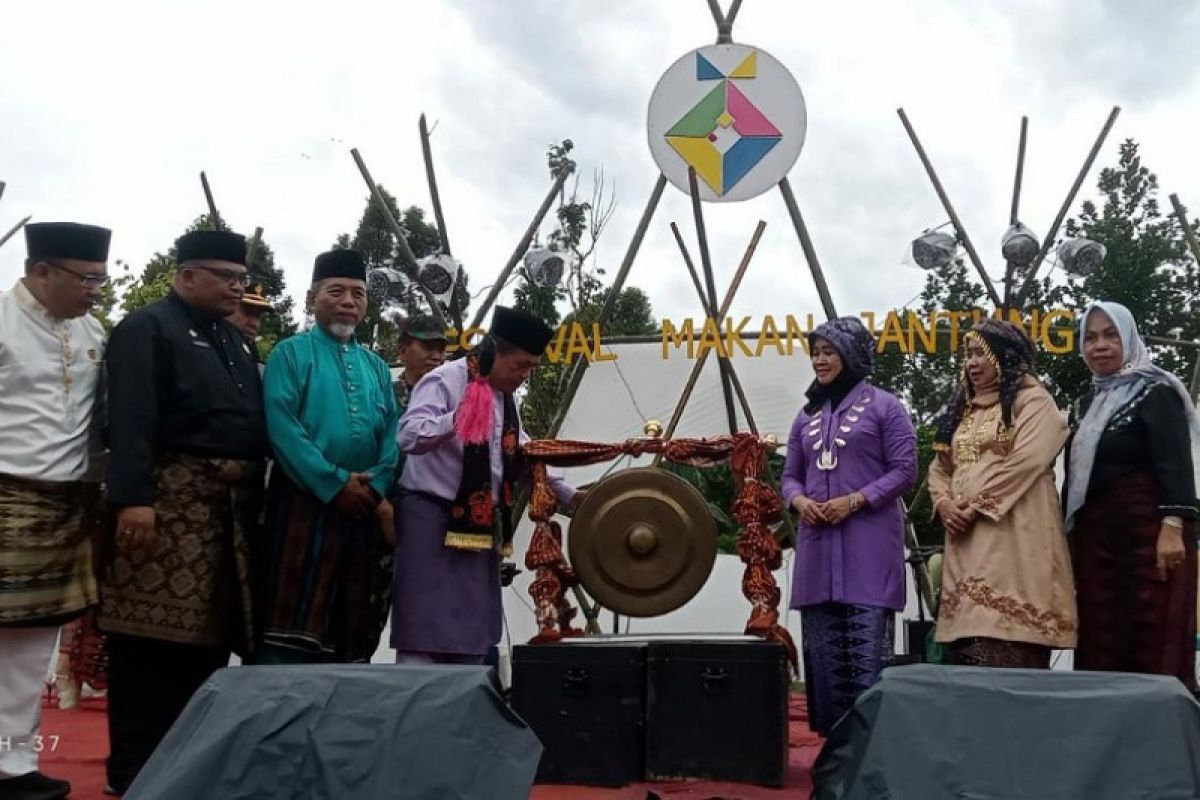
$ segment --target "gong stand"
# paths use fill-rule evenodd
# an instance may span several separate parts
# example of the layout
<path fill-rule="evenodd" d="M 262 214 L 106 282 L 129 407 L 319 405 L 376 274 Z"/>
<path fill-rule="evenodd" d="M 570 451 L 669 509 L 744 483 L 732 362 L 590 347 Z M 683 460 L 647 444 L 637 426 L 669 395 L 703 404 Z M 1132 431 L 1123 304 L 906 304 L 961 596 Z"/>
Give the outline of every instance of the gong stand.
<path fill-rule="evenodd" d="M 782 548 L 768 526 L 782 516 L 783 506 L 777 493 L 764 478 L 767 455 L 779 446 L 774 437 L 761 438 L 746 432 L 709 439 L 668 439 L 650 435 L 616 444 L 544 439 L 528 442 L 521 450 L 531 466 L 533 481 L 529 504 L 529 518 L 536 524 L 525 558 L 525 567 L 536 574 L 528 592 L 534 601 L 538 632 L 530 641 L 531 645 L 552 642 L 568 637 L 581 636 L 583 632 L 570 624 L 577 611 L 566 598 L 566 590 L 580 583 L 575 570 L 566 563 L 562 549 L 562 527 L 551 518 L 558 504 L 547 480 L 547 466 L 564 467 L 590 465 L 626 456 L 636 458 L 648 454 L 661 455 L 673 463 L 702 468 L 729 461 L 736 491 L 730 514 L 742 527 L 736 549 L 746 567 L 742 583 L 742 591 L 752 607 L 744 633 L 784 644 L 794 669 L 798 668 L 797 650 L 788 630 L 780 623 L 779 605 L 782 596 L 772 572 L 782 567 Z"/>
<path fill-rule="evenodd" d="M 26 216 L 0 237 L 0 246 L 2 246 L 19 231 L 20 231 L 32 216 Z M 5 181 L 0 181 L 0 199 L 3 196 L 6 185 Z"/>

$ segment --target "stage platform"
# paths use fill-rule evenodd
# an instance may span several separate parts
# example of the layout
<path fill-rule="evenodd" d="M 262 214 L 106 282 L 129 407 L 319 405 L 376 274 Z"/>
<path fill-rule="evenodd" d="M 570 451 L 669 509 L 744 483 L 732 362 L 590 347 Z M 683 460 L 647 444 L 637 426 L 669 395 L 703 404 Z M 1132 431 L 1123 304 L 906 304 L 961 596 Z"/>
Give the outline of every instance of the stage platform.
<path fill-rule="evenodd" d="M 641 783 L 618 789 L 547 785 L 536 785 L 531 794 L 532 800 L 652 800 L 657 797 L 663 800 L 763 800 L 808 798 L 811 787 L 810 769 L 823 741 L 808 730 L 805 703 L 802 694 L 791 698 L 789 721 L 789 768 L 787 786 L 781 789 L 711 782 Z M 50 706 L 44 707 L 42 730 L 43 739 L 42 770 L 52 776 L 69 780 L 73 787 L 71 800 L 104 800 L 104 761 L 108 751 L 106 704 L 101 698 L 82 701 L 78 708 L 66 711 Z"/>

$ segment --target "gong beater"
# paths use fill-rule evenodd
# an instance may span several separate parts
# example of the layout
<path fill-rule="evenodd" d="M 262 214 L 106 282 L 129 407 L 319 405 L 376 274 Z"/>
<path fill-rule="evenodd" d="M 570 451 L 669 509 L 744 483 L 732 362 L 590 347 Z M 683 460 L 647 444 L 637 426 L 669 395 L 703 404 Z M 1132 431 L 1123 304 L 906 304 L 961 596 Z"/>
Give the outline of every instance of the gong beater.
<path fill-rule="evenodd" d="M 674 474 L 650 467 L 627 469 L 610 475 L 591 487 L 571 520 L 568 536 L 569 559 L 585 589 L 604 607 L 630 617 L 649 617 L 665 614 L 687 603 L 707 581 L 716 557 L 717 525 L 703 497 L 691 484 Z"/>

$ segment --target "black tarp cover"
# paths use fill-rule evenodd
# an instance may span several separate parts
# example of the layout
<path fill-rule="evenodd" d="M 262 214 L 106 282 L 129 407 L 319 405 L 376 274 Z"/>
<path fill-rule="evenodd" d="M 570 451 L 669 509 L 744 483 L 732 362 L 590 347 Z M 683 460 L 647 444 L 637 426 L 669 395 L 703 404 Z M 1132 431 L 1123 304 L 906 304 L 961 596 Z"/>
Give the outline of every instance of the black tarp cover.
<path fill-rule="evenodd" d="M 813 767 L 814 800 L 1200 800 L 1200 706 L 1176 678 L 1119 673 L 1050 671 L 916 665 L 886 669 L 880 682 L 862 695 L 853 709 L 838 722 Z"/>
<path fill-rule="evenodd" d="M 219 670 L 199 689 L 124 798 L 131 800 L 230 800 L 278 798 L 335 799 L 505 800 L 528 797 L 542 748 L 534 733 L 505 705 L 485 667 L 447 666 L 339 665 L 239 667 Z"/>

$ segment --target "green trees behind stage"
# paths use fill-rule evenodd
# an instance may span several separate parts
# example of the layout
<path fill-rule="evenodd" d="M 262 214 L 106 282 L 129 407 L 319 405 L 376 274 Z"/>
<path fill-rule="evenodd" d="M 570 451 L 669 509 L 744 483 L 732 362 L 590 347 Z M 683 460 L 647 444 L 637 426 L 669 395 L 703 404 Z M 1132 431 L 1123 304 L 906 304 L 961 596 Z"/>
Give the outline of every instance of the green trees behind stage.
<path fill-rule="evenodd" d="M 1200 271 L 1188 255 L 1182 227 L 1175 217 L 1160 206 L 1158 178 L 1142 161 L 1137 142 L 1128 139 L 1119 146 L 1116 165 L 1101 170 L 1096 185 L 1099 198 L 1082 201 L 1078 215 L 1065 223 L 1065 237 L 1085 236 L 1106 246 L 1107 258 L 1095 272 L 1084 278 L 1067 275 L 1062 269 L 1043 266 L 1041 279 L 1023 307 L 1027 309 L 1065 308 L 1079 312 L 1094 300 L 1112 300 L 1131 308 L 1143 336 L 1200 340 Z M 892 347 L 879 355 L 875 383 L 901 397 L 911 408 L 919 428 L 920 475 L 927 474 L 936 417 L 962 374 L 961 353 L 940 346 L 935 353 L 905 354 Z M 915 306 L 921 310 L 965 310 L 988 306 L 985 293 L 974 272 L 960 260 L 942 270 L 930 272 Z M 1078 354 L 1078 344 L 1068 354 L 1039 353 L 1038 372 L 1061 407 L 1065 408 L 1085 390 L 1090 375 Z M 1157 361 L 1189 384 L 1198 353 L 1191 348 L 1151 343 Z M 928 544 L 941 542 L 941 527 L 930 519 L 929 497 L 913 493 L 907 500 L 920 499 L 910 514 L 922 541 Z"/>

